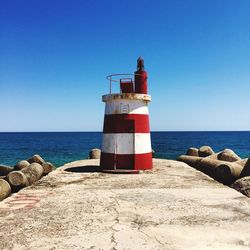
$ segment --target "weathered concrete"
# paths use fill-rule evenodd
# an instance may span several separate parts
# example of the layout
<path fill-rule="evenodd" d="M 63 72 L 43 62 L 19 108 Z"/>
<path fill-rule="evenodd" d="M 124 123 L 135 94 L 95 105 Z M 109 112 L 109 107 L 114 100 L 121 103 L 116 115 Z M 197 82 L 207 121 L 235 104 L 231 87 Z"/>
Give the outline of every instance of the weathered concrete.
<path fill-rule="evenodd" d="M 73 173 L 62 170 L 71 166 L 97 165 L 99 160 L 89 160 L 74 162 L 54 171 L 47 176 L 39 180 L 37 184 L 24 189 L 0 203 L 0 249 L 91 249 L 246 249 L 250 249 L 250 200 L 238 192 L 217 182 L 182 162 L 154 159 L 154 170 L 135 175 L 94 173 Z"/>

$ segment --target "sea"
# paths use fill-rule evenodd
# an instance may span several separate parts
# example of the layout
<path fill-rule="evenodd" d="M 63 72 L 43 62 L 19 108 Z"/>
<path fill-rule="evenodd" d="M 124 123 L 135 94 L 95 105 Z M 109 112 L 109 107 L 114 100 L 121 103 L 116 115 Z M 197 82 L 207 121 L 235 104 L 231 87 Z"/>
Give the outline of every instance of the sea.
<path fill-rule="evenodd" d="M 30 158 L 32 155 L 37 154 L 41 155 L 46 161 L 50 161 L 57 167 L 69 162 L 88 158 L 89 151 L 93 148 L 101 148 L 102 132 L 6 132 L 0 132 L 0 164 L 14 166 L 18 161 Z M 243 158 L 250 157 L 250 131 L 241 132 L 235 131 L 218 132 L 212 131 L 214 132 L 151 132 L 152 147 L 155 152 L 155 158 L 171 159 L 175 159 L 180 155 L 185 154 L 189 147 L 194 147 L 198 148 L 204 145 L 210 145 L 216 153 L 226 148 L 232 149 L 236 153 Z"/>

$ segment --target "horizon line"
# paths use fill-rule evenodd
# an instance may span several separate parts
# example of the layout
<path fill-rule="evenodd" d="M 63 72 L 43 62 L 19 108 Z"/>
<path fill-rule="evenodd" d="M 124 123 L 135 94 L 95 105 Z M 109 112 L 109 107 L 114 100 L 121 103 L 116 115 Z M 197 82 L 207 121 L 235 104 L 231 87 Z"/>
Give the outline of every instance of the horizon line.
<path fill-rule="evenodd" d="M 95 133 L 101 133 L 104 131 L 97 131 L 87 130 L 85 131 L 0 131 L 0 133 L 82 133 L 86 132 Z M 250 132 L 250 130 L 153 130 L 149 132 Z"/>

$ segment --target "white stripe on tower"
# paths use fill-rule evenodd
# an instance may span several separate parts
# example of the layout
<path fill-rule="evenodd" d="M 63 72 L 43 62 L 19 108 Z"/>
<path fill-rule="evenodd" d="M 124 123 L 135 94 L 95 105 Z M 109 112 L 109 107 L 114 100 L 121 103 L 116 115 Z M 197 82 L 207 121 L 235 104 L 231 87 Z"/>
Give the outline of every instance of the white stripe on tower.
<path fill-rule="evenodd" d="M 103 137 L 102 152 L 106 153 L 117 154 L 141 154 L 148 153 L 152 152 L 151 145 L 150 133 L 109 133 L 105 134 L 104 132 Z"/>
<path fill-rule="evenodd" d="M 125 113 L 132 114 L 149 114 L 148 109 L 148 107 L 146 103 L 140 100 L 134 100 L 126 99 L 125 101 L 119 100 L 112 100 L 112 102 L 106 102 L 105 110 L 105 114 L 107 115 L 114 114 L 121 114 Z"/>

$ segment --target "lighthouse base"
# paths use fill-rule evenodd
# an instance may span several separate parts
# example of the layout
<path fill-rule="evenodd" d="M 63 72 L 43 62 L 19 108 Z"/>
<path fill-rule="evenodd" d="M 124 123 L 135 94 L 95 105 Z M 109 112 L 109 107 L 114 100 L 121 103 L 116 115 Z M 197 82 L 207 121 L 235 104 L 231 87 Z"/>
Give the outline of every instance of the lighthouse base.
<path fill-rule="evenodd" d="M 135 170 L 123 169 L 109 170 L 105 169 L 107 170 L 103 170 L 101 171 L 105 173 L 116 174 L 138 174 L 142 171 L 140 170 Z"/>
<path fill-rule="evenodd" d="M 102 172 L 111 172 L 109 171 L 116 172 L 134 172 L 142 170 L 148 170 L 152 169 L 152 152 L 143 154 L 128 154 L 124 155 L 120 154 L 113 154 L 109 153 L 101 152 L 100 167 Z"/>

